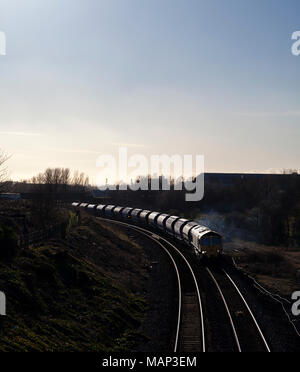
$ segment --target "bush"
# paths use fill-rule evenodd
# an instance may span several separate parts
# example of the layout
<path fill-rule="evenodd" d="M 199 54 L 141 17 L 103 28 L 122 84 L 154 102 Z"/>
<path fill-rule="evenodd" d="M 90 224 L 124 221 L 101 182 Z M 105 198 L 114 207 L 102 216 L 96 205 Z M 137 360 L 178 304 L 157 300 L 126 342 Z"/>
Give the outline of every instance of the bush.
<path fill-rule="evenodd" d="M 279 264 L 283 262 L 285 260 L 283 255 L 277 252 L 265 251 L 260 252 L 258 251 L 254 251 L 256 252 L 251 252 L 247 255 L 247 259 L 246 259 L 248 263 L 253 263 L 272 264 Z"/>
<path fill-rule="evenodd" d="M 16 256 L 18 245 L 18 240 L 17 236 L 14 231 L 13 228 L 5 225 L 0 225 L 0 258 L 5 259 L 10 259 Z"/>

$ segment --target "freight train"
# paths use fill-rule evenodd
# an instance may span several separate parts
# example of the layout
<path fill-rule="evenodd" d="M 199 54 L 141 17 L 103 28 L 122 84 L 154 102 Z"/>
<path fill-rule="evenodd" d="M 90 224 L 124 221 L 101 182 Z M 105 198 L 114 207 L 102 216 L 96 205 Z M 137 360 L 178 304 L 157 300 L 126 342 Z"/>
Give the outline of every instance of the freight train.
<path fill-rule="evenodd" d="M 83 209 L 95 216 L 120 220 L 134 224 L 142 225 L 164 232 L 172 237 L 177 239 L 191 247 L 197 256 L 211 258 L 217 258 L 222 254 L 223 248 L 222 235 L 206 227 L 202 226 L 195 222 L 190 220 L 162 213 L 128 207 L 124 207 L 112 205 L 102 205 L 75 202 L 71 204 L 75 208 Z"/>

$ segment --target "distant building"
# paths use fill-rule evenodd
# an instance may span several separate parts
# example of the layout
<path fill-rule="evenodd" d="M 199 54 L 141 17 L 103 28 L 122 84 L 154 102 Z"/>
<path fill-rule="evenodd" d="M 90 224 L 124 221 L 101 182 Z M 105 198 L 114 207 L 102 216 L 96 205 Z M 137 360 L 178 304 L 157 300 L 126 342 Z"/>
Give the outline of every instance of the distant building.
<path fill-rule="evenodd" d="M 11 200 L 20 200 L 21 198 L 21 194 L 17 193 L 1 193 L 0 195 L 0 199 Z"/>

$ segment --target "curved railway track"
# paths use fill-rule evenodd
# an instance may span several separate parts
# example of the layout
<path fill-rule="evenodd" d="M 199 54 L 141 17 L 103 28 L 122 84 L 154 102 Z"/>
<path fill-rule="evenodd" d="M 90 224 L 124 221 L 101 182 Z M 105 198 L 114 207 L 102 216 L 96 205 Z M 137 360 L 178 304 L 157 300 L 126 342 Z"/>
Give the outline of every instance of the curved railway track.
<path fill-rule="evenodd" d="M 271 352 L 270 348 L 256 319 L 247 302 L 235 282 L 225 270 L 218 268 L 205 267 L 207 272 L 208 272 L 209 276 L 215 285 L 218 293 L 221 298 L 230 323 L 233 338 L 235 346 L 237 352 Z"/>
<path fill-rule="evenodd" d="M 206 352 L 206 346 L 205 331 L 202 301 L 198 284 L 194 271 L 182 252 L 166 239 L 150 231 L 143 228 L 118 221 L 99 218 L 101 220 L 129 228 L 145 236 L 153 241 L 157 244 L 166 252 L 170 259 L 174 268 L 176 274 L 178 286 L 178 310 L 176 334 L 174 342 L 174 352 Z"/>
<path fill-rule="evenodd" d="M 218 351 L 253 352 L 271 352 L 270 348 L 254 315 L 237 285 L 227 272 L 218 266 L 205 266 L 201 264 L 196 264 L 186 255 L 167 239 L 147 229 L 119 221 L 99 217 L 100 220 L 128 228 L 135 231 L 153 241 L 161 247 L 170 258 L 176 274 L 178 286 L 178 309 L 176 333 L 173 352 L 195 352 Z M 204 319 L 203 308 L 203 303 L 211 309 L 206 309 L 206 319 Z M 213 297 L 213 288 L 217 289 L 217 297 Z M 204 303 L 200 294 L 200 286 L 205 299 Z M 205 280 L 203 275 L 206 271 L 208 276 Z M 213 309 L 216 305 L 219 309 Z M 202 284 L 206 281 L 206 286 Z"/>

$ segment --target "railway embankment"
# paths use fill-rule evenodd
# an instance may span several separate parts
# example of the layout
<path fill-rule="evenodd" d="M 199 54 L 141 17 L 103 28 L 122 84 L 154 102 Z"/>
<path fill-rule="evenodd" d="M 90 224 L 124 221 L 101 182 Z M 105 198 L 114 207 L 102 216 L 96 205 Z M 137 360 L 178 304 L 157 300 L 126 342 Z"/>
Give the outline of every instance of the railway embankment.
<path fill-rule="evenodd" d="M 285 297 L 291 298 L 292 293 L 300 289 L 300 249 L 296 248 L 275 246 L 269 246 L 247 241 L 236 240 L 226 244 L 226 250 L 235 260 L 240 269 L 254 278 L 262 285 L 272 292 Z"/>
<path fill-rule="evenodd" d="M 0 257 L 0 289 L 5 293 L 7 301 L 7 315 L 0 317 L 0 351 L 126 351 L 133 350 L 142 343 L 147 344 L 149 340 L 145 334 L 144 318 L 148 319 L 148 329 L 153 328 L 153 323 L 147 318 L 148 302 L 155 291 L 154 282 L 151 281 L 152 291 L 149 295 L 149 282 L 154 264 L 150 266 L 153 259 L 147 254 L 152 248 L 143 246 L 140 241 L 133 239 L 125 232 L 103 224 L 90 217 L 83 216 L 81 225 L 72 227 L 64 238 L 57 236 L 22 249 L 16 246 L 13 255 Z M 156 302 L 154 311 L 160 316 L 161 304 Z M 0 250 L 5 248 L 1 245 Z"/>

